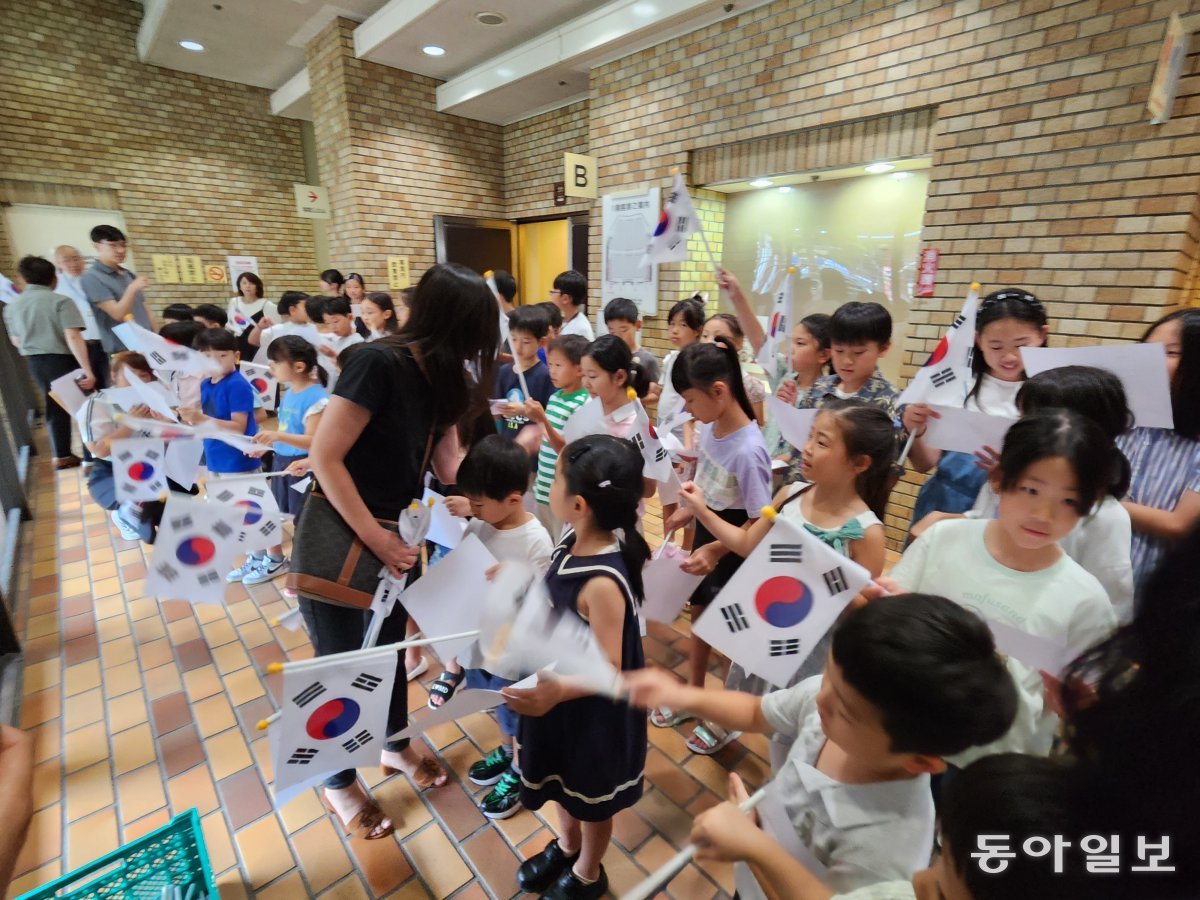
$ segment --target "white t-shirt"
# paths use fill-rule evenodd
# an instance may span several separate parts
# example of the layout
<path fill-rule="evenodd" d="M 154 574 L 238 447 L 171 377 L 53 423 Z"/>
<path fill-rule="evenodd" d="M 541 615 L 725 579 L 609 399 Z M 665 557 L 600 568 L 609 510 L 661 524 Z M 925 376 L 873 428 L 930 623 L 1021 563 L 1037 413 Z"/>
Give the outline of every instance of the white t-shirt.
<path fill-rule="evenodd" d="M 1131 558 L 1132 528 L 1129 514 L 1119 501 L 1106 495 L 1087 517 L 1082 518 L 1071 531 L 1059 544 L 1068 555 L 1098 580 L 1105 589 L 1121 623 L 1126 623 L 1132 618 L 1134 593 L 1134 576 Z M 997 514 L 1000 499 L 989 483 L 985 483 L 970 511 L 966 514 L 968 518 L 993 519 Z"/>
<path fill-rule="evenodd" d="M 855 890 L 848 893 L 834 895 L 830 900 L 916 900 L 916 893 L 911 881 L 891 881 L 876 884 Z"/>
<path fill-rule="evenodd" d="M 364 342 L 363 336 L 354 332 L 344 337 L 339 337 L 330 333 L 325 334 L 321 336 L 321 344 L 331 347 L 336 355 L 331 358 L 318 350 L 318 362 L 325 370 L 328 377 L 327 390 L 332 394 L 340 373 L 337 366 L 336 357 L 347 347 Z"/>
<path fill-rule="evenodd" d="M 320 333 L 312 323 L 295 323 L 286 321 L 266 328 L 260 334 L 260 347 L 253 360 L 257 364 L 263 365 L 269 362 L 267 351 L 271 342 L 277 338 L 292 334 L 302 337 L 315 347 L 320 345 L 321 341 Z"/>
<path fill-rule="evenodd" d="M 594 332 L 590 322 L 582 311 L 578 311 L 570 320 L 565 320 L 563 326 L 560 331 L 560 335 L 575 334 L 580 335 L 590 342 L 595 340 Z"/>
<path fill-rule="evenodd" d="M 253 316 L 263 312 L 266 303 L 265 298 L 247 302 L 243 296 L 239 295 L 230 299 L 227 305 L 227 314 L 228 320 L 227 329 L 236 334 L 240 335 L 248 328 L 253 327 Z M 238 326 L 235 321 L 235 316 L 240 315 L 249 323 L 243 328 Z"/>
<path fill-rule="evenodd" d="M 100 335 L 92 305 L 88 300 L 81 284 L 82 276 L 71 276 L 65 273 L 59 273 L 57 277 L 57 284 L 54 290 L 58 293 L 69 297 L 79 310 L 85 324 L 82 335 L 85 341 L 100 340 Z"/>
<path fill-rule="evenodd" d="M 1101 583 L 1065 553 L 1047 569 L 1031 572 L 1016 571 L 998 562 L 985 547 L 984 534 L 989 520 L 944 520 L 930 527 L 908 548 L 890 575 L 905 590 L 944 596 L 987 619 L 991 619 L 1078 652 L 1108 636 L 1116 627 L 1116 614 Z M 1019 698 L 1016 720 L 1007 735 L 992 744 L 970 749 L 948 760 L 960 767 L 986 755 L 1007 751 L 1047 755 L 1058 718 L 1043 709 L 1043 682 L 1038 671 L 1010 657 L 1006 663 L 1017 685 Z"/>
<path fill-rule="evenodd" d="M 1004 381 L 988 374 L 982 374 L 978 392 L 973 396 L 969 396 L 963 404 L 966 409 L 996 416 L 1015 418 L 1019 415 L 1016 404 L 1016 396 L 1024 382 L 1020 381 L 1012 382 Z"/>

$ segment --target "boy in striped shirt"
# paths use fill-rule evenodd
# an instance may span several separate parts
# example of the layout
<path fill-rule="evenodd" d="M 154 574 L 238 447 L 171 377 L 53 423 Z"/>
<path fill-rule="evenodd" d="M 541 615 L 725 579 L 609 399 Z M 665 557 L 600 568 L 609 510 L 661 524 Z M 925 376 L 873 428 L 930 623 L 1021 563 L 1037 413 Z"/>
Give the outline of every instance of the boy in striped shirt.
<path fill-rule="evenodd" d="M 583 388 L 581 362 L 589 343 L 582 335 L 566 334 L 555 338 L 550 344 L 547 355 L 551 382 L 557 390 L 550 397 L 545 408 L 535 400 L 526 401 L 526 416 L 532 421 L 542 425 L 545 432 L 537 457 L 533 491 L 536 502 L 536 516 L 555 542 L 562 532 L 562 522 L 558 521 L 551 511 L 549 497 L 559 453 L 565 445 L 561 433 L 571 414 L 589 399 L 588 392 Z"/>

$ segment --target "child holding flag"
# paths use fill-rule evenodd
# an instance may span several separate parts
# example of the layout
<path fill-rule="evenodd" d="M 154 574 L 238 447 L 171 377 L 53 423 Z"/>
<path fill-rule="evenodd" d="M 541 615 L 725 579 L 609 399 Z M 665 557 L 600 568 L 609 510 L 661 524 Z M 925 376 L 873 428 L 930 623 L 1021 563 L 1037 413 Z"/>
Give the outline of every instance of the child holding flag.
<path fill-rule="evenodd" d="M 524 407 L 525 402 L 532 399 L 543 405 L 548 403 L 554 387 L 547 364 L 538 359 L 538 350 L 548 331 L 548 322 L 541 310 L 535 307 L 523 306 L 515 309 L 509 315 L 509 343 L 514 359 L 500 366 L 496 380 L 497 392 L 500 398 L 508 401 L 498 425 L 500 434 L 507 439 L 517 441 L 536 453 L 538 428 L 531 429 L 535 442 L 530 442 L 529 435 L 523 433 L 524 429 L 531 424 Z"/>

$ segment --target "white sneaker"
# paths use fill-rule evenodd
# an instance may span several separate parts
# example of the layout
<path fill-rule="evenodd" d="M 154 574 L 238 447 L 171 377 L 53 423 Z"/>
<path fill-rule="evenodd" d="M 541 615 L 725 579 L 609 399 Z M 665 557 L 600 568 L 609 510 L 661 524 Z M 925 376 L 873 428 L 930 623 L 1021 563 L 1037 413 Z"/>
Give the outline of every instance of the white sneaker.
<path fill-rule="evenodd" d="M 290 561 L 286 557 L 274 561 L 267 557 L 260 557 L 256 562 L 256 567 L 242 578 L 242 583 L 246 585 L 255 585 L 267 582 L 288 572 L 290 568 Z"/>
<path fill-rule="evenodd" d="M 234 583 L 243 582 L 245 578 L 257 570 L 261 560 L 249 555 L 244 563 L 227 574 L 225 579 L 229 583 Z"/>
<path fill-rule="evenodd" d="M 136 528 L 125 520 L 120 514 L 119 509 L 115 509 L 110 512 L 110 519 L 119 531 L 123 540 L 135 542 L 140 541 L 140 535 Z"/>

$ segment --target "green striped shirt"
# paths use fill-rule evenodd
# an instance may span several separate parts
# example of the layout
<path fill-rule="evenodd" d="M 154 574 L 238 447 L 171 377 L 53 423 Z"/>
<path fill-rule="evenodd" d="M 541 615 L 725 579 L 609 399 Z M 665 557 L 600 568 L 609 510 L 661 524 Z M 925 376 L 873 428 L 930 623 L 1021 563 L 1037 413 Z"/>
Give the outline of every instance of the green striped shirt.
<path fill-rule="evenodd" d="M 570 415 L 590 398 L 585 388 L 578 391 L 568 394 L 561 390 L 556 391 L 549 399 L 546 408 L 547 419 L 556 432 L 561 433 Z M 536 501 L 548 506 L 551 486 L 554 480 L 558 454 L 547 439 L 542 440 L 537 459 L 537 470 L 533 490 Z"/>

